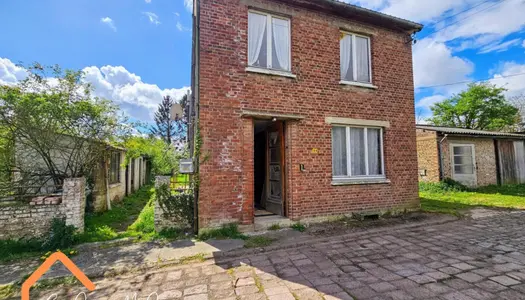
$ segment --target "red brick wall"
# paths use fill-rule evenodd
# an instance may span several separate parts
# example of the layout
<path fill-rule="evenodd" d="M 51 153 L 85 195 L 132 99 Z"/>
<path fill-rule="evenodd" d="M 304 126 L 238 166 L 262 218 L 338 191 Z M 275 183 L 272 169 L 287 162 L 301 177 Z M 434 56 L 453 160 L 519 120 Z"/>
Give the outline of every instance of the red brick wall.
<path fill-rule="evenodd" d="M 200 27 L 200 95 L 200 121 L 203 157 L 209 157 L 200 166 L 201 183 L 199 197 L 200 228 L 233 221 L 249 224 L 253 222 L 253 121 L 240 117 L 242 109 L 303 115 L 305 120 L 286 123 L 287 194 L 289 217 L 293 219 L 340 214 L 363 210 L 383 210 L 393 208 L 418 207 L 416 142 L 414 112 L 414 95 L 411 45 L 406 43 L 407 34 L 358 23 L 321 13 L 266 0 L 201 0 Z M 389 121 L 391 126 L 385 130 L 384 142 L 386 175 L 391 184 L 332 186 L 331 147 L 331 126 L 325 123 L 325 117 L 341 117 Z M 296 75 L 296 79 L 245 72 L 247 64 L 247 23 L 249 6 L 285 14 L 291 16 L 291 29 L 292 73 Z M 339 38 L 341 29 L 371 35 L 373 84 L 379 86 L 377 90 L 340 85 L 339 50 Z M 298 164 L 305 164 L 306 172 L 300 172 Z M 319 154 L 312 154 L 312 148 L 319 148 Z"/>

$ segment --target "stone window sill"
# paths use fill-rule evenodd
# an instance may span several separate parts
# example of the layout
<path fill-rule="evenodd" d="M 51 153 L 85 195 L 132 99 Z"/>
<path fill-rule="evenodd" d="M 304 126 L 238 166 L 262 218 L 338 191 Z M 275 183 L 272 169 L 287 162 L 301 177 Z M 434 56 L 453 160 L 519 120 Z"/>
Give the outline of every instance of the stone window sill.
<path fill-rule="evenodd" d="M 261 68 L 255 67 L 246 67 L 245 71 L 250 72 L 263 74 L 270 75 L 286 77 L 291 78 L 296 78 L 296 75 L 293 74 L 289 72 L 283 71 L 274 70 Z"/>
<path fill-rule="evenodd" d="M 388 184 L 392 182 L 388 179 L 384 178 L 334 178 L 332 181 L 331 185 L 333 186 L 350 185 L 358 185 L 377 184 Z"/>
<path fill-rule="evenodd" d="M 378 89 L 378 87 L 372 84 L 368 83 L 355 82 L 351 81 L 345 81 L 343 80 L 339 82 L 342 85 L 348 85 L 353 86 L 366 88 L 373 89 Z"/>

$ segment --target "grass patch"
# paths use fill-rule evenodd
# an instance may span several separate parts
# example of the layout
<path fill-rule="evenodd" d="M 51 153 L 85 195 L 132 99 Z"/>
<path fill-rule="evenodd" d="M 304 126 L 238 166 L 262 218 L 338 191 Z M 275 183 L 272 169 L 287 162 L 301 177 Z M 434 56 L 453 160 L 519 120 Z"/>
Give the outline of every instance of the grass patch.
<path fill-rule="evenodd" d="M 154 226 L 154 189 L 149 185 L 143 187 L 133 194 L 124 198 L 122 201 L 113 205 L 111 210 L 100 213 L 95 213 L 86 215 L 85 220 L 85 232 L 78 237 L 80 243 L 105 241 L 128 237 L 136 237 L 142 240 L 150 240 L 157 237 Z"/>
<path fill-rule="evenodd" d="M 246 239 L 244 247 L 247 248 L 256 248 L 269 246 L 274 240 L 268 237 L 262 236 L 253 236 L 255 237 L 250 237 L 247 239 Z"/>
<path fill-rule="evenodd" d="M 0 262 L 8 262 L 10 261 L 36 257 L 40 256 L 44 252 L 42 249 L 42 241 L 35 239 L 22 239 L 20 240 L 0 240 Z"/>
<path fill-rule="evenodd" d="M 197 236 L 197 239 L 203 241 L 210 239 L 246 239 L 246 236 L 241 233 L 238 228 L 237 224 L 231 223 L 233 224 L 226 224 L 219 228 L 206 230 L 201 233 Z"/>
<path fill-rule="evenodd" d="M 15 286 L 15 285 L 10 284 L 8 285 L 0 286 L 0 299 L 5 299 L 14 297 L 15 295 L 20 289 Z"/>
<path fill-rule="evenodd" d="M 273 231 L 275 231 L 281 229 L 281 228 L 280 224 L 274 224 L 270 226 L 269 225 L 268 230 Z"/>
<path fill-rule="evenodd" d="M 425 184 L 424 186 L 420 185 L 420 195 L 422 210 L 430 212 L 434 212 L 447 213 L 456 215 L 460 215 L 460 210 L 477 207 L 501 208 L 520 209 L 525 209 L 525 185 L 512 185 L 500 186 L 494 185 L 468 190 L 460 190 L 445 188 L 439 189 L 439 184 Z"/>
<path fill-rule="evenodd" d="M 292 228 L 292 229 L 300 232 L 304 232 L 306 230 L 306 226 L 303 224 L 299 223 L 295 223 L 291 225 L 290 228 Z"/>

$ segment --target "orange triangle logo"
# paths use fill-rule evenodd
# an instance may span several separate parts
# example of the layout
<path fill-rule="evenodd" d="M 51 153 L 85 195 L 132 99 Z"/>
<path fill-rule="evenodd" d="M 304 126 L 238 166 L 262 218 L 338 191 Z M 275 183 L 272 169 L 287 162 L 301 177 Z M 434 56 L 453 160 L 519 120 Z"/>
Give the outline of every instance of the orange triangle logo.
<path fill-rule="evenodd" d="M 55 252 L 47 258 L 43 264 L 22 284 L 21 293 L 21 300 L 29 300 L 30 289 L 50 268 L 56 261 L 62 262 L 69 271 L 90 291 L 94 291 L 95 287 L 94 283 L 64 254 L 61 252 Z"/>

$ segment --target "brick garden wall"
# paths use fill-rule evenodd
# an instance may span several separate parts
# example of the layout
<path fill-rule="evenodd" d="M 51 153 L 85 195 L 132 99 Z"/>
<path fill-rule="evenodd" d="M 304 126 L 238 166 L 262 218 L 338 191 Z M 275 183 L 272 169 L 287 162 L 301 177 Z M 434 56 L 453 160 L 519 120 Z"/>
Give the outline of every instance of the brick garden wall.
<path fill-rule="evenodd" d="M 290 6 L 283 3 L 261 0 L 201 0 L 199 85 L 200 93 L 200 124 L 203 143 L 201 153 L 206 159 L 200 166 L 199 219 L 201 228 L 234 221 L 246 224 L 253 223 L 253 124 L 251 119 L 242 119 L 242 109 L 302 115 L 304 120 L 286 123 L 286 179 L 289 217 L 295 220 L 310 217 L 342 214 L 365 210 L 384 210 L 394 208 L 419 208 L 412 60 L 412 51 L 407 34 L 351 21 L 320 12 Z M 325 116 L 387 121 L 392 125 L 385 130 L 384 141 L 386 177 L 392 182 L 387 184 L 332 186 L 331 126 L 325 123 Z M 291 16 L 291 33 L 292 73 L 296 75 L 296 79 L 246 72 L 248 13 L 249 6 Z M 373 85 L 379 86 L 377 90 L 340 85 L 339 38 L 341 29 L 371 36 Z M 306 172 L 299 172 L 299 164 L 304 164 Z M 318 154 L 312 154 L 312 148 L 320 149 Z"/>
<path fill-rule="evenodd" d="M 66 179 L 64 183 L 62 197 L 53 197 L 44 200 L 40 197 L 29 203 L 17 203 L 10 205 L 0 206 L 0 239 L 13 239 L 33 237 L 38 237 L 48 232 L 52 218 L 65 218 L 66 224 L 75 226 L 80 232 L 84 232 L 85 192 L 85 178 L 75 178 L 73 179 Z"/>
<path fill-rule="evenodd" d="M 437 182 L 440 180 L 439 171 L 439 161 L 438 144 L 439 140 L 435 131 L 425 131 L 418 128 L 416 132 L 417 138 L 417 148 L 419 176 L 419 181 L 430 182 Z M 426 171 L 426 175 L 422 175 L 422 171 Z"/>

